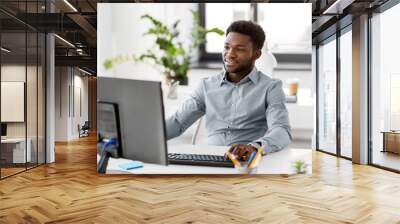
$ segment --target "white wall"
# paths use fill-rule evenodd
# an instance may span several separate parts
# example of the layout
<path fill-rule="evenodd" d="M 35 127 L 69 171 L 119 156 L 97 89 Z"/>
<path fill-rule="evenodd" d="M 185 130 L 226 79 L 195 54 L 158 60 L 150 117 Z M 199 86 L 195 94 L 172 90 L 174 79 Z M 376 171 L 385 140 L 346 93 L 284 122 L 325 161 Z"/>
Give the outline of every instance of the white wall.
<path fill-rule="evenodd" d="M 36 67 L 30 66 L 20 65 L 14 64 L 10 64 L 8 65 L 2 65 L 1 68 L 1 81 L 13 81 L 24 82 L 26 83 L 25 77 L 26 75 L 26 71 L 28 72 L 27 74 L 36 74 Z M 7 136 L 10 137 L 25 137 L 25 130 L 26 122 L 7 122 Z M 36 97 L 36 91 L 33 93 L 27 93 L 28 98 L 29 97 Z M 30 116 L 33 114 L 27 114 L 29 122 L 34 119 Z M 7 108 L 1 108 L 1 110 L 7 110 Z M 28 125 L 28 128 L 30 128 L 34 125 Z M 33 100 L 29 100 L 29 102 L 31 101 Z M 23 110 L 26 108 L 22 108 Z"/>
<path fill-rule="evenodd" d="M 22 82 L 26 83 L 26 70 L 27 68 L 28 74 L 32 74 L 28 72 L 34 70 L 32 66 L 25 67 L 25 65 L 10 64 L 8 65 L 2 65 L 1 68 L 1 81 L 4 82 Z M 9 136 L 20 137 L 24 137 L 25 135 L 25 122 L 23 121 L 21 122 L 8 122 L 8 134 Z M 6 110 L 8 114 L 10 108 L 1 108 L 3 114 L 5 111 L 3 110 Z M 25 110 L 24 106 L 21 108 L 23 115 Z M 2 96 L 1 98 L 8 97 L 6 96 Z"/>
<path fill-rule="evenodd" d="M 25 82 L 7 82 L 1 81 L 1 109 L 2 107 L 1 114 L 1 122 L 24 122 L 25 118 L 24 118 L 25 86 Z M 35 107 L 36 109 L 36 104 Z"/>
<path fill-rule="evenodd" d="M 160 81 L 162 77 L 159 69 L 152 65 L 144 63 L 135 63 L 131 62 L 122 64 L 111 70 L 106 71 L 103 64 L 106 59 L 120 55 L 125 55 L 140 54 L 144 52 L 153 45 L 154 41 L 153 37 L 147 36 L 145 37 L 141 34 L 145 33 L 150 26 L 150 22 L 139 18 L 143 15 L 149 14 L 166 24 L 171 25 L 177 20 L 180 19 L 179 29 L 181 32 L 180 36 L 187 46 L 190 37 L 190 33 L 192 29 L 193 19 L 190 9 L 197 10 L 197 4 L 193 4 L 189 3 L 185 4 L 155 4 L 137 3 L 133 4 L 127 3 L 98 3 L 98 19 L 97 62 L 97 69 L 99 76 L 110 76 Z"/>
<path fill-rule="evenodd" d="M 7 137 L 11 138 L 15 137 L 19 138 L 27 136 L 29 140 L 28 143 L 31 150 L 32 160 L 36 162 L 37 154 L 38 153 L 39 164 L 44 162 L 44 154 L 45 147 L 44 136 L 45 132 L 44 128 L 45 122 L 44 111 L 44 102 L 45 98 L 44 93 L 44 84 L 43 80 L 44 76 L 41 66 L 33 66 L 29 65 L 27 66 L 19 64 L 3 64 L 1 67 L 1 82 L 23 82 L 26 86 L 26 98 L 24 101 L 25 96 L 21 98 L 23 100 L 21 107 L 17 108 L 3 107 L 1 108 L 2 112 L 11 113 L 22 113 L 22 118 L 26 111 L 26 121 L 24 117 L 21 122 L 7 122 Z M 20 90 L 20 94 L 24 94 L 24 89 Z M 2 95 L 2 98 L 8 98 L 7 95 Z M 4 94 L 4 89 L 2 89 L 2 94 Z M 26 100 L 26 106 L 24 105 Z"/>
<path fill-rule="evenodd" d="M 26 73 L 25 69 L 32 70 L 30 69 L 34 69 L 31 66 L 25 67 L 25 65 L 2 65 L 1 68 L 1 75 L 2 81 L 20 81 L 25 82 L 25 77 Z"/>
<path fill-rule="evenodd" d="M 84 77 L 79 74 L 80 73 L 76 74 L 76 70 L 75 69 L 74 81 L 73 86 L 74 84 L 74 92 L 72 97 L 75 101 L 71 104 L 74 104 L 74 113 L 72 113 L 71 126 L 72 127 L 70 135 L 74 138 L 75 138 L 79 137 L 78 128 L 77 130 L 78 123 L 81 127 L 83 125 L 85 121 L 88 121 L 88 80 L 87 76 Z M 79 109 L 83 110 L 80 113 Z M 80 93 L 77 92 L 80 90 Z M 80 94 L 80 98 L 79 100 L 79 95 Z"/>
<path fill-rule="evenodd" d="M 55 70 L 55 127 L 55 141 L 68 141 L 67 132 L 68 124 L 67 126 L 68 114 L 68 87 L 69 83 L 68 68 L 66 67 L 56 67 Z"/>
<path fill-rule="evenodd" d="M 88 78 L 82 74 L 79 70 L 68 67 L 56 67 L 55 100 L 55 116 L 56 124 L 55 141 L 67 141 L 78 138 L 78 124 L 83 125 L 84 122 L 88 120 Z M 79 108 L 75 105 L 79 105 L 78 91 L 80 88 L 82 116 L 79 112 Z"/>

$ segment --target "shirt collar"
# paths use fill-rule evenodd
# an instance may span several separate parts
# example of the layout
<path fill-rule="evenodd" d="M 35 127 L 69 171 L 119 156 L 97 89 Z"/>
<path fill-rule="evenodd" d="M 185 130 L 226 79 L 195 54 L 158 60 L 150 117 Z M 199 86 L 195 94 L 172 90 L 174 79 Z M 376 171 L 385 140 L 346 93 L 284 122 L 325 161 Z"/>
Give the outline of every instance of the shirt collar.
<path fill-rule="evenodd" d="M 240 84 L 247 81 L 249 79 L 255 84 L 256 84 L 259 78 L 258 73 L 258 69 L 254 66 L 250 73 L 243 78 L 238 84 Z M 220 86 L 225 83 L 228 83 L 227 76 L 226 78 L 227 73 L 224 67 L 222 70 L 222 72 L 220 82 Z"/>

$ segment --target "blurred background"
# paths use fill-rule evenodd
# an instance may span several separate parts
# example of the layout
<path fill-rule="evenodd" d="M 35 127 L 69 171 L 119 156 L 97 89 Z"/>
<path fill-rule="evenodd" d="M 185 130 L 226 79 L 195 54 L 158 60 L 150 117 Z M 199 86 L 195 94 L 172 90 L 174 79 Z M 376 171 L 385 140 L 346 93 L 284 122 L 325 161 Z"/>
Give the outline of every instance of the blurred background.
<path fill-rule="evenodd" d="M 142 35 L 155 26 L 148 20 L 141 18 L 144 14 L 149 14 L 166 26 L 172 28 L 174 23 L 179 20 L 177 28 L 179 32 L 179 38 L 186 51 L 194 39 L 191 33 L 198 24 L 206 29 L 218 28 L 225 32 L 230 23 L 237 20 L 251 20 L 261 25 L 266 34 L 266 40 L 263 50 L 263 55 L 256 63 L 257 68 L 270 77 L 281 79 L 284 85 L 294 140 L 291 147 L 310 148 L 312 143 L 315 79 L 311 70 L 312 39 L 311 28 L 311 4 L 288 4 L 282 3 L 276 4 L 256 3 L 202 3 L 169 4 L 98 4 L 98 66 L 99 76 L 109 76 L 135 79 L 154 80 L 164 81 L 164 70 L 163 65 L 158 65 L 152 61 L 130 60 L 133 55 L 140 55 L 146 53 L 148 49 L 160 49 L 159 45 L 155 44 L 157 38 L 151 35 Z M 190 53 L 190 65 L 187 74 L 189 84 L 176 87 L 176 99 L 164 98 L 167 116 L 173 112 L 197 84 L 200 79 L 220 73 L 223 66 L 221 56 L 226 36 L 211 32 L 206 35 L 204 43 Z M 194 125 L 183 135 L 171 141 L 178 143 L 190 143 L 198 126 L 200 128 L 195 143 L 206 143 L 206 133 L 203 121 L 201 126 Z M 154 54 L 162 60 L 163 53 L 155 50 Z M 191 11 L 197 12 L 199 21 L 197 22 Z M 112 64 L 111 68 L 106 67 L 107 60 Z M 164 89 L 168 92 L 168 86 Z M 180 45 L 175 42 L 171 44 Z"/>

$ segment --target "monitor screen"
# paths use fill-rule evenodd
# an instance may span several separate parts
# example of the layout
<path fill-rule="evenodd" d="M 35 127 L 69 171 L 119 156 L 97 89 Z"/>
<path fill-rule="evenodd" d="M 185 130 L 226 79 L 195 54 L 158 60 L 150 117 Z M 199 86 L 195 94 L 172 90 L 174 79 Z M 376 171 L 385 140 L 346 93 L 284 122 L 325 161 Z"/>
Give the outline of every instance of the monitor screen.
<path fill-rule="evenodd" d="M 7 136 L 7 124 L 5 123 L 1 123 L 1 136 Z"/>
<path fill-rule="evenodd" d="M 112 144 L 116 146 L 118 155 L 122 155 L 121 146 L 121 137 L 119 121 L 118 105 L 113 103 L 103 102 L 97 102 L 97 115 L 98 119 L 97 121 L 98 133 L 97 138 L 99 154 L 104 144 L 113 142 Z"/>
<path fill-rule="evenodd" d="M 118 110 L 121 136 L 121 157 L 128 159 L 151 163 L 167 165 L 167 149 L 165 133 L 164 112 L 161 86 L 161 82 L 146 81 L 125 79 L 113 78 L 99 77 L 97 83 L 98 87 L 98 103 L 105 102 L 111 103 L 117 106 Z M 103 130 L 97 130 L 104 135 L 109 135 L 113 136 L 115 132 L 115 128 L 110 128 L 110 124 L 102 125 L 106 120 L 110 121 L 110 110 L 104 111 L 104 108 L 98 105 L 98 124 L 100 124 L 100 128 L 104 126 Z M 103 111 L 99 111 L 101 108 Z"/>

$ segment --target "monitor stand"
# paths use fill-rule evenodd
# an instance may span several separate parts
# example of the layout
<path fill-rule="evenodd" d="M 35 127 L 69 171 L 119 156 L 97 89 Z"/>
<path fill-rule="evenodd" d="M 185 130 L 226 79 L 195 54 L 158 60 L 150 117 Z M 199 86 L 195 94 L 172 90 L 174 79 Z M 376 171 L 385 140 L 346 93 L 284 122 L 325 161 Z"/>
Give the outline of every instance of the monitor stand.
<path fill-rule="evenodd" d="M 114 145 L 110 145 L 110 146 L 103 149 L 102 150 L 100 154 L 100 159 L 97 165 L 97 172 L 100 173 L 106 173 L 107 168 L 109 159 L 110 157 L 117 158 L 119 157 L 118 152 L 118 147 Z"/>

